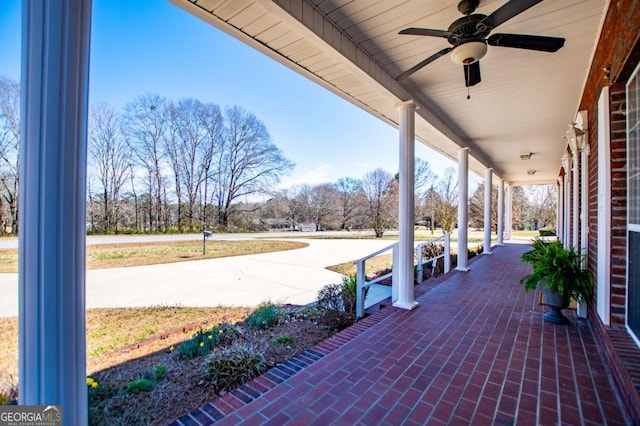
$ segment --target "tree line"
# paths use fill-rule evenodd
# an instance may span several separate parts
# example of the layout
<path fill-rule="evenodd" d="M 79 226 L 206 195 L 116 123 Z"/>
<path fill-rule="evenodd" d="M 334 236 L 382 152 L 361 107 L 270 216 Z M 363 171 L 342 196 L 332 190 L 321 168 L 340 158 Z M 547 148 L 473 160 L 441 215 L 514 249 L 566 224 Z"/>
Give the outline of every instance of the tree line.
<path fill-rule="evenodd" d="M 281 178 L 292 170 L 294 165 L 273 142 L 265 125 L 253 114 L 240 106 L 224 107 L 190 98 L 174 101 L 155 94 L 137 96 L 120 111 L 105 103 L 90 107 L 88 129 L 88 165 L 87 230 L 94 233 L 178 232 L 200 231 L 204 228 L 219 230 L 269 230 L 372 229 L 379 238 L 387 230 L 397 227 L 398 207 L 398 176 L 381 169 L 375 169 L 358 178 L 348 177 L 317 185 L 300 185 L 281 190 L 277 189 Z M 20 84 L 0 77 L 0 232 L 18 233 L 19 142 Z M 417 159 L 415 166 L 415 219 L 417 224 L 448 231 L 457 225 L 457 176 L 454 169 L 447 169 L 441 178 L 433 173 L 427 160 Z M 537 198 L 525 195 L 523 188 L 515 187 L 514 192 L 514 225 L 521 228 L 549 225 L 555 221 L 555 199 L 552 190 L 532 192 Z M 471 226 L 482 227 L 484 212 L 484 188 L 481 184 L 470 198 Z M 492 221 L 495 229 L 496 210 L 494 206 Z M 491 200 L 496 204 L 497 194 Z"/>

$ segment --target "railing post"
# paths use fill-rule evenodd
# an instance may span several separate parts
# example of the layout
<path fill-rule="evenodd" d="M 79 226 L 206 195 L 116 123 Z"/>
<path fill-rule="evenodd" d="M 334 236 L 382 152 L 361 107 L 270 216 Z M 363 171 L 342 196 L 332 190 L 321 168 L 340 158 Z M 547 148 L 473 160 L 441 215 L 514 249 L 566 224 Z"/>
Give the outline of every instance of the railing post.
<path fill-rule="evenodd" d="M 398 244 L 396 243 L 392 249 L 392 259 L 393 263 L 392 270 L 392 303 L 394 303 L 398 300 L 399 284 L 399 275 L 398 271 L 399 267 L 399 263 L 398 259 L 399 255 Z"/>
<path fill-rule="evenodd" d="M 364 286 L 366 278 L 365 273 L 365 261 L 360 259 L 357 263 L 357 276 L 356 299 L 356 316 L 358 320 L 364 316 Z"/>
<path fill-rule="evenodd" d="M 448 234 L 445 234 L 444 249 L 444 273 L 448 273 L 450 271 L 451 267 L 450 246 L 450 233 L 446 233 Z"/>
<path fill-rule="evenodd" d="M 423 245 L 422 243 L 417 246 L 416 251 L 417 249 L 417 266 L 416 279 L 417 283 L 421 283 L 423 280 Z"/>

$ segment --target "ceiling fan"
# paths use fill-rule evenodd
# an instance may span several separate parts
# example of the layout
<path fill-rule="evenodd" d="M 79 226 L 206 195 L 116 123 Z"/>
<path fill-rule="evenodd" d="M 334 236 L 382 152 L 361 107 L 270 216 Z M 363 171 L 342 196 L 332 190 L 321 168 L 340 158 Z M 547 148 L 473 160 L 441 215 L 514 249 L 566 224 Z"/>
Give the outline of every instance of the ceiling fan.
<path fill-rule="evenodd" d="M 421 28 L 409 28 L 402 30 L 399 34 L 417 35 L 446 38 L 453 47 L 447 47 L 430 56 L 398 76 L 395 80 L 402 80 L 444 55 L 451 52 L 451 61 L 464 66 L 465 83 L 467 87 L 476 85 L 481 81 L 479 60 L 487 53 L 487 45 L 533 50 L 548 52 L 556 52 L 564 45 L 565 39 L 556 37 L 518 34 L 499 33 L 489 36 L 490 32 L 500 25 L 532 7 L 543 0 L 510 0 L 489 15 L 473 13 L 479 5 L 480 0 L 461 0 L 458 5 L 458 9 L 464 16 L 454 21 L 447 30 L 440 30 Z"/>

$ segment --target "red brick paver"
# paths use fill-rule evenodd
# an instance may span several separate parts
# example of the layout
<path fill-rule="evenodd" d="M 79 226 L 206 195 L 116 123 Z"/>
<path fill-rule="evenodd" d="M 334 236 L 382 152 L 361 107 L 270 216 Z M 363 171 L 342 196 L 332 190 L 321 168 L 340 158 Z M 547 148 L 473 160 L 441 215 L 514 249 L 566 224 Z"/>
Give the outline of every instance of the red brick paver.
<path fill-rule="evenodd" d="M 174 425 L 278 424 L 448 425 L 487 424 L 510 425 L 621 425 L 631 423 L 622 409 L 596 346 L 589 323 L 578 319 L 568 310 L 572 325 L 562 326 L 543 323 L 543 307 L 539 306 L 533 293 L 527 294 L 517 282 L 529 269 L 518 260 L 527 245 L 509 244 L 473 261 L 470 272 L 455 272 L 417 300 L 421 305 L 411 312 L 387 308 L 275 370 L 177 420 Z"/>

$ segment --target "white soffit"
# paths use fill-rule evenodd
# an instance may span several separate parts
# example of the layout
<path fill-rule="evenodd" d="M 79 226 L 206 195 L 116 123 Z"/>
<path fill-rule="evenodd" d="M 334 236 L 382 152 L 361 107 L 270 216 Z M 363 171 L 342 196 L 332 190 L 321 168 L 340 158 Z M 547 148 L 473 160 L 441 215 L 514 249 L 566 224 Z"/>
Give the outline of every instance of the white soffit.
<path fill-rule="evenodd" d="M 498 27 L 494 32 L 547 35 L 566 38 L 565 46 L 556 53 L 549 53 L 490 46 L 487 55 L 480 61 L 482 82 L 470 89 L 471 99 L 467 101 L 462 68 L 443 56 L 399 84 L 395 79 L 397 75 L 449 44 L 446 39 L 397 34 L 401 29 L 412 26 L 446 30 L 450 23 L 461 16 L 456 7 L 458 0 L 275 0 L 170 0 L 175 4 L 264 53 L 387 122 L 397 127 L 397 103 L 411 99 L 417 103 L 416 138 L 456 161 L 458 147 L 470 147 L 470 169 L 482 176 L 486 167 L 492 167 L 497 175 L 507 181 L 527 184 L 555 182 L 565 142 L 563 135 L 576 113 L 602 18 L 607 6 L 606 0 L 580 0 L 544 1 Z M 503 4 L 505 0 L 481 0 L 477 13 L 489 14 Z M 533 152 L 531 160 L 521 161 L 520 152 Z M 537 170 L 534 176 L 527 175 L 527 170 Z"/>

